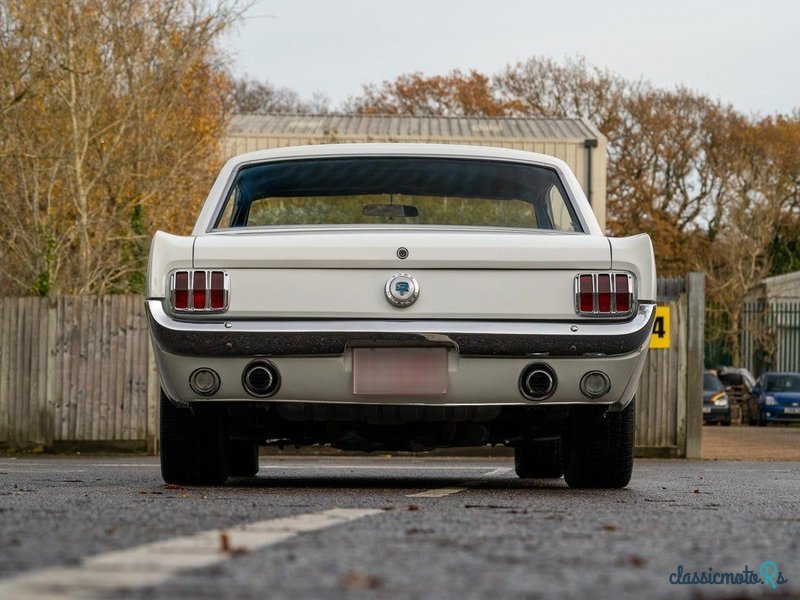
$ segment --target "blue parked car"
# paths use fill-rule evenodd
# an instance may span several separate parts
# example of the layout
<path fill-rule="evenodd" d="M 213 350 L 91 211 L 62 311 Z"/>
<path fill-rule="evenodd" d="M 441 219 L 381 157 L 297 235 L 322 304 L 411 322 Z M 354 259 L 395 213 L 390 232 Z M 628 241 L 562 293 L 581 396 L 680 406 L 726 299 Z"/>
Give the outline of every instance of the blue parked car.
<path fill-rule="evenodd" d="M 770 422 L 800 422 L 800 373 L 788 372 L 767 372 L 760 377 L 751 391 L 750 398 L 751 418 L 750 423 L 763 426 Z"/>

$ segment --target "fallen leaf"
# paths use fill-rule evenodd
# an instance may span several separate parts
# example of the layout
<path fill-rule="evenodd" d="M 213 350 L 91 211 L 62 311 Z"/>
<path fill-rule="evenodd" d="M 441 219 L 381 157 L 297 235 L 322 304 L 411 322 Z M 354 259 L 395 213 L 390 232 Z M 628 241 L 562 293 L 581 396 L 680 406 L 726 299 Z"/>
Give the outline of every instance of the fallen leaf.
<path fill-rule="evenodd" d="M 409 505 L 408 504 L 407 510 L 410 511 L 416 511 L 418 510 L 418 506 L 413 504 Z"/>
<path fill-rule="evenodd" d="M 245 547 L 232 547 L 230 543 L 230 538 L 226 532 L 220 532 L 220 552 L 234 556 L 244 555 L 248 553 L 248 549 Z"/>
<path fill-rule="evenodd" d="M 603 524 L 601 527 L 602 530 L 609 531 L 614 531 L 618 530 L 618 526 L 611 524 Z"/>
<path fill-rule="evenodd" d="M 375 589 L 381 587 L 383 583 L 382 579 L 355 571 L 351 571 L 344 575 L 341 581 L 341 586 L 346 589 Z"/>
<path fill-rule="evenodd" d="M 180 485 L 174 484 L 166 484 L 162 486 L 164 489 L 171 490 L 182 490 L 186 489 L 185 487 Z"/>
<path fill-rule="evenodd" d="M 641 567 L 645 565 L 647 561 L 640 556 L 636 555 L 632 555 L 628 557 L 627 562 L 630 566 L 635 567 Z"/>

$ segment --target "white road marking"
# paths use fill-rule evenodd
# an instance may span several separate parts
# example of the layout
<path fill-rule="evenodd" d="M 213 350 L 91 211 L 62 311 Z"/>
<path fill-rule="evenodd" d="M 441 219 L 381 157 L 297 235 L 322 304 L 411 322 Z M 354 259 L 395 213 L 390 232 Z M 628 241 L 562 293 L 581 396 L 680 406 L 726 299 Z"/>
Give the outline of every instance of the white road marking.
<path fill-rule="evenodd" d="M 0 598 L 16 599 L 101 598 L 109 597 L 112 591 L 122 588 L 133 589 L 156 585 L 181 571 L 205 567 L 224 562 L 236 554 L 252 551 L 284 541 L 300 533 L 320 530 L 384 512 L 377 509 L 355 509 L 335 508 L 326 511 L 265 520 L 221 530 L 211 530 L 88 557 L 78 566 L 35 570 L 10 579 L 0 580 Z M 223 551 L 223 535 L 226 539 L 228 551 Z"/>
<path fill-rule="evenodd" d="M 509 467 L 500 467 L 486 473 L 485 472 L 485 476 L 497 476 L 505 474 L 513 470 Z"/>
<path fill-rule="evenodd" d="M 437 498 L 446 496 L 460 492 L 476 485 L 480 485 L 480 481 L 471 481 L 466 483 L 466 487 L 449 487 L 433 489 L 406 495 L 409 498 Z M 484 476 L 495 476 L 502 475 L 511 471 L 511 468 L 505 467 L 499 467 L 485 473 Z"/>
<path fill-rule="evenodd" d="M 446 487 L 444 488 L 432 489 L 421 492 L 405 495 L 409 498 L 435 498 L 442 497 L 463 491 L 467 488 Z"/>

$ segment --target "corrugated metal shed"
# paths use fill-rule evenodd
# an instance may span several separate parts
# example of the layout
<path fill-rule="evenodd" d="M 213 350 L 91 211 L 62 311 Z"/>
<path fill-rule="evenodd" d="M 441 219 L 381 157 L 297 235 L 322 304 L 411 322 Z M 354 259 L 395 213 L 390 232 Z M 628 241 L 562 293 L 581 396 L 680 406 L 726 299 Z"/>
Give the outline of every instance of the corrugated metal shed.
<path fill-rule="evenodd" d="M 510 118 L 442 117 L 426 117 L 403 115 L 351 115 L 331 114 L 315 115 L 301 114 L 263 115 L 239 114 L 232 117 L 228 130 L 231 135 L 241 134 L 280 135 L 294 134 L 323 136 L 333 134 L 345 136 L 415 137 L 426 136 L 457 138 L 494 139 L 498 138 L 517 139 L 522 138 L 583 141 L 587 139 L 598 140 L 598 132 L 581 119 Z"/>
<path fill-rule="evenodd" d="M 466 117 L 437 117 L 402 115 L 287 114 L 265 115 L 238 114 L 232 116 L 224 146 L 226 157 L 251 151 L 288 146 L 326 143 L 397 142 L 447 143 L 501 147 L 537 152 L 559 157 L 571 167 L 590 200 L 601 226 L 605 227 L 606 183 L 606 138 L 587 120 L 568 118 Z"/>

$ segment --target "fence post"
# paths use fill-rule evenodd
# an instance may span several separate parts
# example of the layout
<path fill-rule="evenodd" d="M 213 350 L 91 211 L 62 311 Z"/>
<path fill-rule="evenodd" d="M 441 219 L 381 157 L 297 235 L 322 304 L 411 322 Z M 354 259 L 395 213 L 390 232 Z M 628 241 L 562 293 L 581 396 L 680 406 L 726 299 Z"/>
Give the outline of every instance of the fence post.
<path fill-rule="evenodd" d="M 159 446 L 160 396 L 160 385 L 156 368 L 154 352 L 148 331 L 147 330 L 145 342 L 147 346 L 147 392 L 146 396 L 147 408 L 147 422 L 146 426 L 147 448 L 147 452 L 152 455 L 157 454 L 160 450 Z"/>
<path fill-rule="evenodd" d="M 705 310 L 705 277 L 703 273 L 692 272 L 687 274 L 687 286 L 688 322 L 687 327 L 688 357 L 686 391 L 686 458 L 700 458 L 702 430 L 703 377 L 704 361 L 704 332 Z"/>

